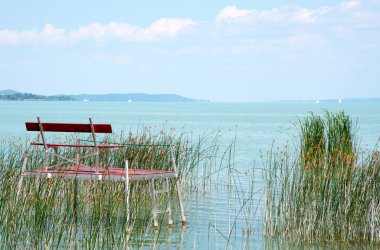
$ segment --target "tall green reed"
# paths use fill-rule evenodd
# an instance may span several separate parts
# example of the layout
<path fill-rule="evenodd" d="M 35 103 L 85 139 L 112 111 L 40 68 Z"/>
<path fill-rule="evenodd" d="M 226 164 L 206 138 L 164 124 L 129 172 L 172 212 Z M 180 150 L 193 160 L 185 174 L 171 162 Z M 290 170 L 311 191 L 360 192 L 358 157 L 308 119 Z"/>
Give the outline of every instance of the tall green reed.
<path fill-rule="evenodd" d="M 58 248 L 62 247 L 83 248 L 117 248 L 131 246 L 142 246 L 149 243 L 152 228 L 151 213 L 152 201 L 148 181 L 132 182 L 130 188 L 130 219 L 128 225 L 125 204 L 125 186 L 124 182 L 97 181 L 56 178 L 46 179 L 25 178 L 20 197 L 16 197 L 17 184 L 21 173 L 20 171 L 25 154 L 30 158 L 28 169 L 35 169 L 43 165 L 43 156 L 41 148 L 30 146 L 22 140 L 17 141 L 5 141 L 0 144 L 0 217 L 0 248 L 22 248 L 26 246 L 34 248 Z M 193 137 L 174 129 L 166 131 L 152 132 L 149 128 L 136 133 L 129 132 L 102 138 L 105 143 L 124 144 L 125 148 L 117 150 L 102 150 L 100 156 L 100 166 L 123 166 L 127 158 L 131 168 L 160 169 L 171 169 L 170 152 L 168 145 L 172 145 L 185 195 L 191 192 L 206 192 L 209 188 L 209 178 L 216 173 L 221 166 L 217 164 L 218 160 L 219 149 L 217 136 L 209 134 Z M 94 157 L 83 158 L 88 152 L 84 149 L 62 148 L 59 153 L 73 159 L 79 154 L 82 164 L 93 165 L 95 161 Z M 173 198 L 172 202 L 174 223 L 179 222 L 178 205 Z M 165 227 L 167 222 L 164 213 L 159 216 L 160 228 Z M 71 137 L 58 138 L 66 142 L 76 143 L 78 138 Z M 163 204 L 162 211 L 166 208 L 165 197 L 158 197 L 158 204 Z M 64 167 L 71 165 L 59 159 L 54 164 Z M 80 138 L 82 144 L 87 142 L 91 138 Z M 161 181 L 156 181 L 157 189 L 162 185 Z M 174 194 L 174 188 L 169 189 Z M 200 172 L 203 177 L 199 180 Z M 54 162 L 53 157 L 49 162 Z"/>
<path fill-rule="evenodd" d="M 269 152 L 264 163 L 266 167 L 266 192 L 265 235 L 273 237 L 280 236 L 292 241 L 297 241 L 313 243 L 318 242 L 380 242 L 379 226 L 380 216 L 379 212 L 380 202 L 380 168 L 379 151 L 377 147 L 370 151 L 362 152 L 357 148 L 356 125 L 344 112 L 334 114 L 326 112 L 324 117 L 315 115 L 311 115 L 300 122 L 300 143 L 298 148 Z M 363 154 L 359 160 L 359 153 Z"/>
<path fill-rule="evenodd" d="M 168 242 L 161 236 L 172 232 L 166 230 L 167 224 L 165 213 L 159 215 L 159 230 L 153 230 L 151 208 L 151 194 L 148 181 L 132 182 L 130 188 L 131 192 L 130 203 L 130 219 L 128 225 L 125 204 L 125 184 L 120 182 L 71 180 L 59 178 L 43 179 L 26 178 L 20 196 L 16 198 L 17 183 L 20 177 L 20 171 L 25 154 L 32 160 L 28 165 L 28 169 L 34 169 L 43 165 L 43 156 L 41 148 L 28 146 L 30 144 L 20 140 L 0 143 L 0 208 L 0 248 L 73 248 L 115 248 L 163 246 Z M 124 162 L 127 158 L 131 168 L 164 169 L 171 169 L 169 143 L 173 146 L 185 198 L 205 201 L 209 195 L 223 195 L 228 205 L 225 212 L 228 219 L 228 225 L 202 221 L 198 222 L 213 226 L 217 235 L 211 235 L 222 246 L 233 249 L 240 245 L 236 241 L 243 234 L 243 245 L 253 245 L 255 226 L 253 222 L 258 212 L 258 201 L 261 197 L 262 190 L 255 190 L 255 172 L 253 167 L 243 170 L 234 163 L 235 143 L 220 143 L 220 133 L 204 133 L 200 135 L 188 134 L 174 129 L 154 131 L 147 128 L 136 132 L 126 132 L 102 138 L 106 144 L 124 144 L 125 148 L 118 150 L 101 150 L 100 166 L 124 166 Z M 95 158 L 82 158 L 89 152 L 82 149 L 62 148 L 59 153 L 73 159 L 78 153 L 83 164 L 95 165 Z M 178 205 L 174 193 L 172 202 L 174 225 L 173 231 L 178 229 L 180 222 Z M 75 144 L 79 138 L 81 144 L 91 143 L 88 137 L 58 137 L 53 139 Z M 166 209 L 165 197 L 157 197 L 162 211 Z M 190 223 L 197 224 L 197 214 L 191 213 L 189 219 Z M 59 160 L 55 164 L 63 167 L 71 165 Z M 155 181 L 158 190 L 163 183 Z M 49 160 L 54 163 L 54 157 Z M 170 192 L 176 191 L 171 187 Z M 191 208 L 185 211 L 195 210 Z"/>

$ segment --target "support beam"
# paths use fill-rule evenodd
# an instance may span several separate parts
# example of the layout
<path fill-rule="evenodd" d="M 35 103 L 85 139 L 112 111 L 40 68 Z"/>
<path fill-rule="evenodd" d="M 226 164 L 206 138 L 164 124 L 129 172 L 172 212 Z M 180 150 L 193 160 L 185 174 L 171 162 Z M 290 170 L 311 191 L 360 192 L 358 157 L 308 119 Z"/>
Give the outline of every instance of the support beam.
<path fill-rule="evenodd" d="M 168 220 L 168 224 L 169 228 L 172 228 L 173 224 L 172 217 L 172 212 L 171 205 L 170 192 L 169 179 L 167 178 L 165 178 L 166 186 L 167 205 Z"/>
<path fill-rule="evenodd" d="M 172 145 L 170 145 L 170 151 L 172 162 L 172 167 L 176 175 L 175 182 L 178 197 L 181 213 L 182 226 L 183 224 L 184 226 L 187 222 L 186 220 L 184 207 L 182 201 L 181 189 L 179 177 L 177 171 L 177 169 L 174 154 Z"/>
<path fill-rule="evenodd" d="M 153 220 L 154 226 L 153 224 L 154 229 L 158 229 L 158 225 L 157 214 L 158 213 L 156 205 L 155 189 L 154 186 L 154 179 L 152 179 L 150 185 L 151 185 L 152 201 L 152 210 Z"/>
<path fill-rule="evenodd" d="M 129 202 L 130 194 L 129 177 L 129 167 L 128 160 L 126 160 L 125 163 L 125 193 L 126 209 L 127 219 L 126 223 L 127 223 L 126 227 L 127 229 L 127 233 L 130 233 L 130 213 Z"/>
<path fill-rule="evenodd" d="M 24 172 L 25 172 L 28 160 L 28 158 L 29 157 L 25 156 L 23 164 L 20 175 L 20 178 L 18 183 L 17 194 L 17 201 L 18 199 L 18 198 L 21 192 L 23 181 L 24 176 Z"/>

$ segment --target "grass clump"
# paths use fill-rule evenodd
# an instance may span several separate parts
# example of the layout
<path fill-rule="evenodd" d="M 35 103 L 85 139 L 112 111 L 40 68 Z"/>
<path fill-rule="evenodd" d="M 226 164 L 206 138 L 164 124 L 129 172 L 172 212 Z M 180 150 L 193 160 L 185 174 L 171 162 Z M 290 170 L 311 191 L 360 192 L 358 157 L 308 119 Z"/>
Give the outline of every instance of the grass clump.
<path fill-rule="evenodd" d="M 292 241 L 298 241 L 311 243 L 334 242 L 343 242 L 354 243 L 361 242 L 376 243 L 380 242 L 380 186 L 380 166 L 379 151 L 377 147 L 371 151 L 361 152 L 357 149 L 356 124 L 343 111 L 335 114 L 326 111 L 325 116 L 313 115 L 309 116 L 299 122 L 300 140 L 299 145 L 295 150 L 286 148 L 277 152 L 269 152 L 266 163 L 266 194 L 264 227 L 266 236 L 280 236 Z"/>
<path fill-rule="evenodd" d="M 24 178 L 23 187 L 17 198 L 17 185 L 20 178 L 21 168 L 25 154 L 30 160 L 27 169 L 35 169 L 43 164 L 42 147 L 32 147 L 20 139 L 19 141 L 3 141 L 0 145 L 0 249 L 45 248 L 83 248 L 87 249 L 102 248 L 119 248 L 138 247 L 150 245 L 152 226 L 152 200 L 150 186 L 148 181 L 138 181 L 130 183 L 130 196 L 129 221 L 126 213 L 125 182 L 102 181 L 67 179 L 56 177 L 50 179 Z M 120 143 L 127 146 L 120 150 L 105 150 L 100 153 L 100 166 L 109 165 L 113 166 L 124 167 L 124 162 L 128 158 L 130 168 L 161 169 L 171 169 L 170 152 L 168 145 L 172 145 L 182 184 L 185 193 L 193 189 L 192 178 L 200 167 L 204 173 L 214 172 L 212 162 L 217 150 L 215 145 L 210 142 L 211 137 L 190 138 L 182 132 L 173 130 L 153 132 L 148 128 L 135 134 L 131 132 L 127 134 L 114 135 L 103 139 L 106 143 Z M 77 154 L 83 156 L 89 153 L 82 149 L 63 148 L 60 154 L 73 159 Z M 174 225 L 181 224 L 176 194 L 173 194 L 172 206 Z M 166 196 L 157 197 L 159 206 L 164 212 L 166 207 Z M 167 226 L 166 214 L 162 213 L 159 217 L 160 228 Z M 81 160 L 81 164 L 94 165 L 94 157 L 88 157 Z M 158 190 L 163 184 L 159 180 L 154 182 Z M 79 138 L 65 138 L 62 140 L 75 142 Z M 174 188 L 170 188 L 170 192 L 175 192 Z M 55 159 L 49 159 L 52 163 Z"/>

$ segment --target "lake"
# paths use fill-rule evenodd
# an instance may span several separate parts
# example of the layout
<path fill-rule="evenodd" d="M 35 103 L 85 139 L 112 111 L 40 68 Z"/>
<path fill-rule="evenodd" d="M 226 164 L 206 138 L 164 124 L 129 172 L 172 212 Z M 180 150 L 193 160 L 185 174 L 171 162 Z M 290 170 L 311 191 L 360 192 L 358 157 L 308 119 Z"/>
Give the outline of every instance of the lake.
<path fill-rule="evenodd" d="M 187 133 L 196 136 L 213 133 L 218 133 L 222 135 L 219 142 L 221 146 L 225 146 L 236 139 L 235 168 L 242 172 L 246 170 L 259 169 L 263 167 L 261 161 L 261 152 L 265 152 L 271 148 L 273 144 L 277 146 L 294 143 L 294 137 L 297 133 L 294 125 L 298 120 L 312 112 L 321 114 L 326 110 L 333 112 L 344 111 L 358 122 L 360 143 L 362 148 L 373 148 L 380 138 L 380 103 L 282 103 L 278 102 L 272 103 L 138 103 L 116 102 L 49 102 L 27 101 L 15 102 L 1 101 L 0 106 L 0 116 L 2 117 L 0 125 L 0 139 L 10 139 L 14 137 L 32 137 L 36 135 L 25 131 L 25 121 L 36 121 L 36 117 L 40 116 L 43 122 L 64 122 L 87 123 L 89 116 L 93 118 L 94 123 L 111 123 L 115 133 L 131 130 L 135 131 L 150 127 L 155 130 L 174 128 L 179 131 L 183 130 Z M 256 197 L 252 200 L 257 203 L 257 209 L 252 217 L 245 220 L 240 217 L 245 215 L 239 211 L 240 205 L 238 200 L 244 193 L 244 185 L 248 185 L 242 177 L 242 193 L 232 191 L 222 185 L 217 187 L 205 197 L 187 197 L 185 203 L 188 221 L 186 228 L 182 229 L 178 218 L 172 231 L 161 230 L 160 235 L 151 234 L 147 236 L 148 248 L 152 245 L 157 237 L 166 240 L 162 246 L 169 248 L 187 249 L 192 248 L 224 248 L 230 238 L 229 248 L 260 248 L 269 244 L 262 237 L 263 212 L 262 207 L 263 182 L 262 175 L 258 174 L 255 180 Z M 242 229 L 247 221 L 252 224 L 253 233 L 247 239 L 246 234 Z"/>

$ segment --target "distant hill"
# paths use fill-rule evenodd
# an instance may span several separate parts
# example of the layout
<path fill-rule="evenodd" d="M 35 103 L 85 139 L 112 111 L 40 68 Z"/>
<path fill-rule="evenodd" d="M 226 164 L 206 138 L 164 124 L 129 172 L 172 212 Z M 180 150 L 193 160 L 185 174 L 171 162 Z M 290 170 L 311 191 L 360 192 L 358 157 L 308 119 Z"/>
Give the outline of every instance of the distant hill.
<path fill-rule="evenodd" d="M 197 101 L 197 100 L 173 94 L 153 94 L 133 93 L 128 94 L 113 94 L 91 95 L 87 94 L 75 95 L 70 96 L 76 100 L 103 101 L 119 101 L 142 102 L 193 102 Z"/>
<path fill-rule="evenodd" d="M 91 94 L 69 95 L 57 95 L 49 96 L 39 95 L 28 93 L 23 93 L 12 90 L 0 90 L 0 100 L 35 100 L 58 101 L 110 101 L 143 102 L 207 102 L 204 100 L 198 100 L 185 97 L 179 95 L 171 94 L 148 94 L 140 93 L 118 94 L 101 94 L 97 95 Z"/>
<path fill-rule="evenodd" d="M 74 99 L 69 96 L 58 95 L 50 96 L 39 95 L 28 93 L 24 93 L 18 92 L 11 90 L 3 90 L 5 91 L 0 91 L 0 100 L 3 100 L 26 101 L 69 101 L 73 100 Z"/>
<path fill-rule="evenodd" d="M 19 92 L 12 90 L 0 90 L 0 95 L 12 95 L 18 93 L 19 93 Z"/>

